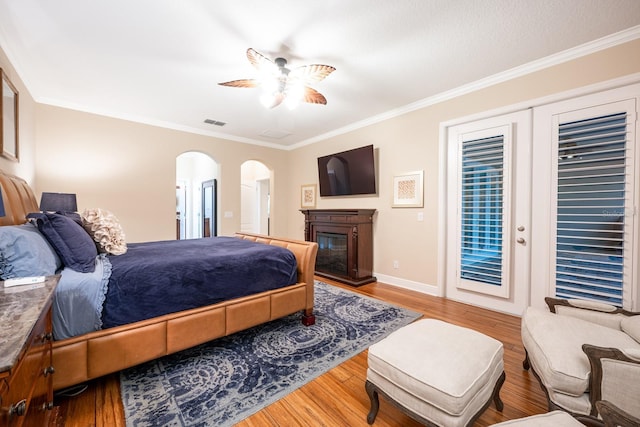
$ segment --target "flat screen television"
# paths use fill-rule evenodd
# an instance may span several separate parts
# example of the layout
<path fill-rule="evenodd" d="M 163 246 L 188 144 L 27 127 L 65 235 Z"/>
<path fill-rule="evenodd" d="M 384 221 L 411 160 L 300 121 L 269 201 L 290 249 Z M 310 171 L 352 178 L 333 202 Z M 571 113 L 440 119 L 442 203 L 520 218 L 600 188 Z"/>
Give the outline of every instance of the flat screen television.
<path fill-rule="evenodd" d="M 374 151 L 373 145 L 368 145 L 354 149 L 325 156 L 318 158 L 319 186 L 320 196 L 335 196 L 352 195 L 375 194 L 376 190 Z"/>

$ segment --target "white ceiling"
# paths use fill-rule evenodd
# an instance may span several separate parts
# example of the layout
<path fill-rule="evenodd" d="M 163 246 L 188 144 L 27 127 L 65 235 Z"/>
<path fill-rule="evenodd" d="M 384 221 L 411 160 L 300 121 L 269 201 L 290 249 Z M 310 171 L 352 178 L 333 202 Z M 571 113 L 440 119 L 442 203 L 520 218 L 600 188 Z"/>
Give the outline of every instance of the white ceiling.
<path fill-rule="evenodd" d="M 98 1 L 76 0 L 0 0 L 0 43 L 36 101 L 59 106 L 240 141 L 283 148 L 310 143 L 409 108 L 444 93 L 622 31 L 639 38 L 640 0 L 335 0 L 313 1 L 289 0 L 118 0 Z M 283 105 L 268 111 L 259 102 L 260 90 L 223 87 L 216 83 L 257 76 L 245 55 L 250 46 L 270 58 L 285 57 L 290 68 L 313 63 L 333 65 L 337 70 L 313 87 L 326 96 L 328 105 L 303 104 L 291 112 Z M 228 123 L 222 128 L 203 123 L 206 118 Z"/>

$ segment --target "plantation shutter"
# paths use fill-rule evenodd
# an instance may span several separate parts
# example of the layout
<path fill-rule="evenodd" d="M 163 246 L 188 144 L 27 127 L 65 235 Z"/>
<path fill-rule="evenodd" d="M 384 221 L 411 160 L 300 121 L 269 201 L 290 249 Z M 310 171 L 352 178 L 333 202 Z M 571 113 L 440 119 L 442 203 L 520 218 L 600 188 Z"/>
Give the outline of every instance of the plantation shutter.
<path fill-rule="evenodd" d="M 557 149 L 557 193 L 555 295 L 562 298 L 578 298 L 604 302 L 622 307 L 626 273 L 625 252 L 631 248 L 625 218 L 630 218 L 626 211 L 633 209 L 632 175 L 629 170 L 633 158 L 628 116 L 626 110 L 610 114 L 599 115 L 581 119 L 564 121 L 562 115 L 557 120 Z"/>
<path fill-rule="evenodd" d="M 504 134 L 462 142 L 461 213 L 461 233 L 459 278 L 501 287 L 503 280 L 503 231 L 504 169 Z"/>

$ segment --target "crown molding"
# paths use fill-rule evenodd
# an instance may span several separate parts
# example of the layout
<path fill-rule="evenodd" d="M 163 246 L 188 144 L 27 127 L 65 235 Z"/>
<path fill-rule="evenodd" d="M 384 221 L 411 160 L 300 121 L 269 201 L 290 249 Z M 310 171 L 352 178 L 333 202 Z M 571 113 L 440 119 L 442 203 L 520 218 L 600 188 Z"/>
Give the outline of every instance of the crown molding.
<path fill-rule="evenodd" d="M 630 28 L 540 59 L 493 75 L 412 103 L 404 106 L 360 121 L 287 147 L 290 150 L 298 148 L 350 132 L 433 105 L 446 101 L 498 84 L 548 68 L 640 38 L 640 24 Z"/>

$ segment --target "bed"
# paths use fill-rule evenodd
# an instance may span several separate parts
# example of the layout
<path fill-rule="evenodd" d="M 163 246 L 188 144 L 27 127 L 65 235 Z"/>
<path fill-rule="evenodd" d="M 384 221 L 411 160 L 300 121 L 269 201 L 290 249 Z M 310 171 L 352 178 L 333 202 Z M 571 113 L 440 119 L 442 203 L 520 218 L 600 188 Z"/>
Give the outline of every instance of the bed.
<path fill-rule="evenodd" d="M 65 388 L 221 337 L 297 312 L 302 312 L 302 322 L 308 326 L 314 324 L 313 306 L 314 296 L 314 272 L 317 243 L 245 233 L 236 233 L 235 238 L 288 249 L 295 257 L 297 278 L 293 284 L 203 306 L 179 311 L 54 341 L 53 345 L 54 389 Z M 35 195 L 25 180 L 0 171 L 0 185 L 5 208 L 5 216 L 0 218 L 0 227 L 25 224 L 27 214 L 39 211 Z"/>

